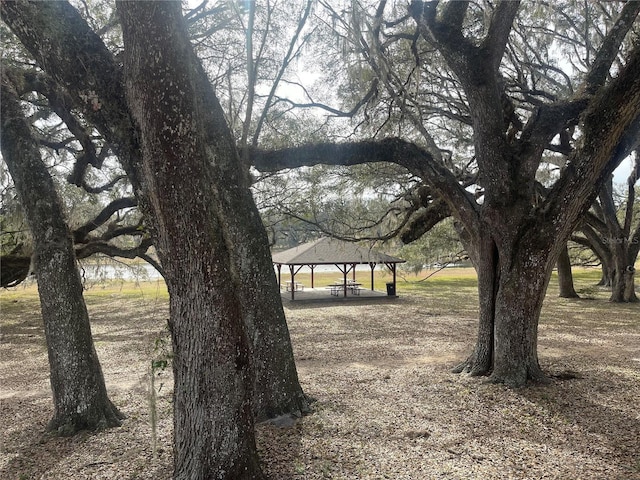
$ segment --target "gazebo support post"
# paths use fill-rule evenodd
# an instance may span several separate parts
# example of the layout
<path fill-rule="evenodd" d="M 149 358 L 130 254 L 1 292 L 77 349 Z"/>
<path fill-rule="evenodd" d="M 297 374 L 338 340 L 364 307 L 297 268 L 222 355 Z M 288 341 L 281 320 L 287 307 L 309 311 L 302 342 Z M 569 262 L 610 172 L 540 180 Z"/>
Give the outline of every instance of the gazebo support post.
<path fill-rule="evenodd" d="M 397 296 L 397 287 L 396 282 L 397 284 L 396 267 L 397 267 L 396 263 L 391 263 L 390 266 L 391 272 L 392 270 L 393 280 L 393 291 L 395 292 L 395 296 Z"/>
<path fill-rule="evenodd" d="M 397 264 L 393 263 L 393 282 L 395 295 L 397 296 L 397 285 L 396 270 Z"/>
<path fill-rule="evenodd" d="M 291 284 L 291 298 L 292 302 L 294 300 L 295 284 L 295 267 L 294 265 L 290 265 L 289 268 L 290 268 Z"/>
<path fill-rule="evenodd" d="M 282 266 L 281 264 L 277 264 L 278 278 L 278 283 L 279 289 L 281 292 L 281 270 Z"/>
<path fill-rule="evenodd" d="M 371 290 L 374 291 L 374 271 L 376 264 L 377 263 L 371 262 L 370 261 L 369 265 L 371 269 Z"/>
<path fill-rule="evenodd" d="M 311 287 L 313 290 L 314 286 L 314 270 L 316 265 L 311 264 L 309 266 L 311 270 Z"/>
<path fill-rule="evenodd" d="M 347 275 L 348 271 L 347 268 L 347 264 L 344 264 L 343 277 L 344 296 L 346 299 L 347 293 Z"/>

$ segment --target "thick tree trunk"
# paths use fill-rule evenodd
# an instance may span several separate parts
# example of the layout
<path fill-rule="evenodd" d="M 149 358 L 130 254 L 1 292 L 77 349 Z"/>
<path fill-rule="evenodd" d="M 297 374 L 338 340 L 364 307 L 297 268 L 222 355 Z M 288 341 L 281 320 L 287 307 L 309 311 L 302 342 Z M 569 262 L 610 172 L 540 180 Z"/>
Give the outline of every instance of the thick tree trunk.
<path fill-rule="evenodd" d="M 253 409 L 257 422 L 285 414 L 297 417 L 310 412 L 309 402 L 299 383 L 289 332 L 276 279 L 266 233 L 248 186 L 244 191 L 231 192 L 234 201 L 225 206 L 223 216 L 225 224 L 223 227 L 234 245 L 244 245 L 231 251 L 232 258 L 241 280 L 241 287 L 238 292 L 242 307 L 243 317 L 250 341 L 255 377 L 253 396 Z"/>
<path fill-rule="evenodd" d="M 559 290 L 559 297 L 564 298 L 579 298 L 579 296 L 575 290 L 573 280 L 571 262 L 566 245 L 561 251 L 557 263 Z"/>
<path fill-rule="evenodd" d="M 61 435 L 71 435 L 81 430 L 96 430 L 120 425 L 123 416 L 114 406 L 108 398 L 102 372 L 93 343 L 88 314 L 82 294 L 83 289 L 76 262 L 70 230 L 64 220 L 63 211 L 52 180 L 41 158 L 37 143 L 33 138 L 18 101 L 9 82 L 3 75 L 2 82 L 2 155 L 8 166 L 23 206 L 34 239 L 35 265 L 50 366 L 50 381 L 53 395 L 54 415 L 48 426 L 49 430 Z"/>
<path fill-rule="evenodd" d="M 632 212 L 635 195 L 635 180 L 632 174 L 629 180 L 628 203 L 625 221 L 621 224 L 618 218 L 618 210 L 613 199 L 613 176 L 609 177 L 602 189 L 599 196 L 603 221 L 606 226 L 607 238 L 605 244 L 612 260 L 611 279 L 611 291 L 610 302 L 627 302 L 636 300 L 633 283 L 634 271 L 634 264 L 637 257 L 637 248 L 631 235 Z"/>
<path fill-rule="evenodd" d="M 495 300 L 499 279 L 497 250 L 495 244 L 489 235 L 482 236 L 480 245 L 475 245 L 470 238 L 462 234 L 461 238 L 471 258 L 478 275 L 479 314 L 477 341 L 471 355 L 463 362 L 453 369 L 454 373 L 467 373 L 473 376 L 481 376 L 488 375 L 492 372 L 494 359 Z"/>
<path fill-rule="evenodd" d="M 542 381 L 546 378 L 539 366 L 537 352 L 537 337 L 539 317 L 551 272 L 547 267 L 545 257 L 523 254 L 513 258 L 513 264 L 502 268 L 496 300 L 496 318 L 495 323 L 496 335 L 494 361 L 494 367 L 491 377 L 492 381 L 515 387 L 524 385 L 528 380 Z"/>
<path fill-rule="evenodd" d="M 250 177 L 248 167 L 241 164 L 234 140 L 224 119 L 224 113 L 212 90 L 206 74 L 194 57 L 195 68 L 194 79 L 202 112 L 206 112 L 202 119 L 209 148 L 216 158 L 212 165 L 217 177 L 213 186 L 216 195 L 219 222 L 227 242 L 231 245 L 230 251 L 233 267 L 240 281 L 238 292 L 245 324 L 250 339 L 255 378 L 253 405 L 256 418 L 262 420 L 285 414 L 299 416 L 309 411 L 309 403 L 299 383 L 288 329 L 270 252 L 268 238 L 250 189 Z"/>
<path fill-rule="evenodd" d="M 612 276 L 612 285 L 611 283 L 612 292 L 609 301 L 618 303 L 629 302 L 637 302 L 638 299 L 635 293 L 634 276 L 635 278 L 635 267 L 628 261 L 628 252 L 616 252 L 614 255 L 615 269 Z"/>
<path fill-rule="evenodd" d="M 453 370 L 456 373 L 467 373 L 473 376 L 488 375 L 491 381 L 516 387 L 524 385 L 528 380 L 537 381 L 544 381 L 545 377 L 540 368 L 537 355 L 537 332 L 539 317 L 550 274 L 544 254 L 538 255 L 528 252 L 518 255 L 500 252 L 496 242 L 485 232 L 479 245 L 465 245 L 472 258 L 478 274 L 479 308 L 479 325 L 476 343 L 471 355 Z M 524 263 L 517 261 L 521 258 L 527 258 Z"/>
<path fill-rule="evenodd" d="M 142 197 L 139 165 L 140 149 L 137 134 L 124 99 L 124 88 L 121 82 L 121 70 L 107 49 L 74 8 L 66 2 L 32 2 L 21 4 L 7 2 L 2 4 L 2 17 L 44 70 L 68 90 L 72 98 L 82 100 L 76 106 L 96 127 L 112 146 L 122 161 L 138 195 Z M 257 417 L 264 418 L 282 413 L 298 413 L 308 410 L 308 403 L 298 381 L 286 322 L 279 295 L 263 227 L 243 176 L 238 174 L 236 182 L 223 180 L 219 188 L 219 207 L 224 210 L 222 226 L 229 240 L 234 269 L 241 278 L 242 285 L 239 290 L 245 320 L 253 346 L 256 375 L 254 406 Z M 201 85 L 203 108 L 215 113 L 209 117 L 222 117 L 210 96 L 210 87 Z M 95 110 L 86 100 L 86 92 L 94 92 L 101 104 Z M 215 132 L 227 126 L 209 119 L 206 131 Z M 225 168 L 240 169 L 239 162 L 235 156 Z M 145 213 L 149 213 L 148 201 L 140 198 Z M 212 152 L 216 151 L 217 139 L 212 138 Z M 76 68 L 78 64 L 84 65 L 82 71 Z"/>
<path fill-rule="evenodd" d="M 612 259 L 613 268 L 611 275 L 611 295 L 609 300 L 612 302 L 637 302 L 634 283 L 635 269 L 633 263 L 635 259 L 631 253 L 628 243 L 626 239 L 621 239 L 618 244 L 611 248 L 613 261 Z"/>
<path fill-rule="evenodd" d="M 222 137 L 224 118 L 204 108 L 202 97 L 214 93 L 203 86 L 202 71 L 191 49 L 179 2 L 130 2 L 118 2 L 125 45 L 125 74 L 128 103 L 140 129 L 143 157 L 143 189 L 152 209 L 157 235 L 157 247 L 165 272 L 170 295 L 171 327 L 174 350 L 174 478 L 188 480 L 222 479 L 237 480 L 262 478 L 255 445 L 251 390 L 253 381 L 249 339 L 244 325 L 240 291 L 243 287 L 232 250 L 236 248 L 242 249 L 243 243 L 236 245 L 224 227 L 225 192 L 220 185 L 228 185 L 228 189 L 243 188 L 237 167 L 238 157 L 229 131 Z"/>

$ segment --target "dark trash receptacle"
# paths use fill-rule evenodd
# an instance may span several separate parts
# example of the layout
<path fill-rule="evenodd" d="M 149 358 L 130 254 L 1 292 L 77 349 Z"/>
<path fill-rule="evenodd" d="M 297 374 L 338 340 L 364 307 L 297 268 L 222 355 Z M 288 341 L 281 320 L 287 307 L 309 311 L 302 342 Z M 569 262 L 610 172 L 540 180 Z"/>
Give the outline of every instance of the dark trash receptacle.
<path fill-rule="evenodd" d="M 388 283 L 386 284 L 387 294 L 389 296 L 395 296 L 396 294 L 395 288 L 395 284 L 393 283 Z"/>

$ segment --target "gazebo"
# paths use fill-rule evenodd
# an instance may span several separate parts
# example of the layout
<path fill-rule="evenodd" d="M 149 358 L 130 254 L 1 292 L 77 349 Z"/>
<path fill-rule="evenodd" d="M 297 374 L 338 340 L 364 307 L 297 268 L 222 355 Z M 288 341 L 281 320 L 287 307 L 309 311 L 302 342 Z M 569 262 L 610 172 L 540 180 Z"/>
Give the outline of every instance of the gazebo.
<path fill-rule="evenodd" d="M 338 268 L 343 275 L 342 289 L 344 298 L 347 296 L 348 286 L 347 276 L 351 272 L 355 281 L 356 266 L 362 264 L 369 265 L 371 270 L 371 290 L 374 291 L 374 270 L 376 265 L 381 264 L 385 265 L 391 270 L 393 277 L 393 295 L 395 295 L 396 287 L 396 265 L 406 261 L 380 252 L 373 249 L 364 247 L 352 242 L 347 242 L 327 237 L 321 238 L 273 255 L 273 261 L 278 273 L 278 283 L 281 288 L 282 266 L 288 266 L 291 277 L 291 300 L 295 299 L 295 276 L 303 266 L 308 266 L 311 271 L 311 288 L 314 288 L 314 268 L 320 265 L 332 265 Z"/>

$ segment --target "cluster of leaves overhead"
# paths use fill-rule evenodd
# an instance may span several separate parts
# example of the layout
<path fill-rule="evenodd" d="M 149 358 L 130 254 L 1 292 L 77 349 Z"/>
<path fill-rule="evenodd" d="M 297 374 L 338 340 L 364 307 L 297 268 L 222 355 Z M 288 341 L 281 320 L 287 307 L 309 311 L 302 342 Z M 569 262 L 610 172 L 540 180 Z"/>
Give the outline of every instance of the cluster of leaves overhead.
<path fill-rule="evenodd" d="M 304 68 L 300 64 L 300 56 L 305 49 L 311 33 L 308 21 L 314 9 L 314 1 L 292 2 L 277 0 L 268 2 L 235 2 L 217 1 L 205 2 L 185 16 L 190 25 L 193 42 L 225 111 L 228 122 L 237 139 L 240 146 L 264 144 L 263 137 L 277 145 L 297 143 L 301 127 L 310 132 L 319 129 L 322 122 L 301 112 L 294 112 L 286 97 L 290 95 L 298 95 L 305 90 L 298 75 Z"/>
<path fill-rule="evenodd" d="M 417 33 L 415 23 L 407 14 L 405 3 L 389 1 L 346 0 L 342 2 L 320 2 L 314 13 L 317 26 L 308 53 L 316 63 L 316 71 L 321 72 L 319 85 L 331 85 L 331 91 L 321 97 L 335 102 L 336 108 L 314 104 L 343 129 L 338 137 L 352 139 L 398 136 L 418 143 L 460 176 L 461 182 L 468 182 L 478 172 L 474 157 L 472 127 L 465 96 L 458 82 L 437 51 Z M 560 2 L 527 2 L 522 5 L 516 18 L 501 68 L 504 89 L 503 106 L 509 134 L 516 138 L 539 106 L 570 97 L 584 78 L 611 25 L 619 13 L 619 6 L 614 2 L 582 2 L 567 0 Z M 546 150 L 537 175 L 540 193 L 553 185 L 566 163 L 567 156 L 580 141 L 581 132 L 574 124 L 569 126 Z M 470 3 L 465 15 L 463 32 L 468 39 L 482 39 L 495 5 L 485 1 Z M 624 54 L 638 37 L 637 22 L 626 38 L 610 73 L 617 71 Z M 344 118 L 348 119 L 349 130 L 345 128 Z M 360 105 L 359 110 L 350 109 L 354 105 Z"/>
<path fill-rule="evenodd" d="M 472 132 L 466 99 L 458 82 L 435 49 L 416 33 L 415 22 L 407 14 L 405 3 L 357 0 L 346 2 L 320 2 L 330 20 L 325 22 L 326 28 L 334 30 L 332 38 L 339 39 L 340 46 L 328 43 L 315 47 L 327 52 L 322 68 L 327 74 L 323 80 L 342 79 L 342 86 L 337 89 L 345 103 L 363 95 L 373 82 L 377 83 L 375 99 L 360 111 L 354 124 L 362 136 L 397 135 L 435 149 L 460 168 L 470 165 Z M 615 2 L 581 2 L 566 0 L 551 4 L 539 2 L 524 2 L 515 21 L 501 70 L 506 94 L 505 102 L 509 102 L 523 124 L 538 106 L 571 95 L 582 80 L 606 32 L 604 25 L 611 25 L 620 8 Z M 470 3 L 465 18 L 464 32 L 468 39 L 481 39 L 494 6 L 491 1 Z M 346 58 L 346 73 L 341 74 L 332 67 L 338 54 Z M 620 59 L 637 36 L 637 31 L 631 33 L 621 52 Z"/>

